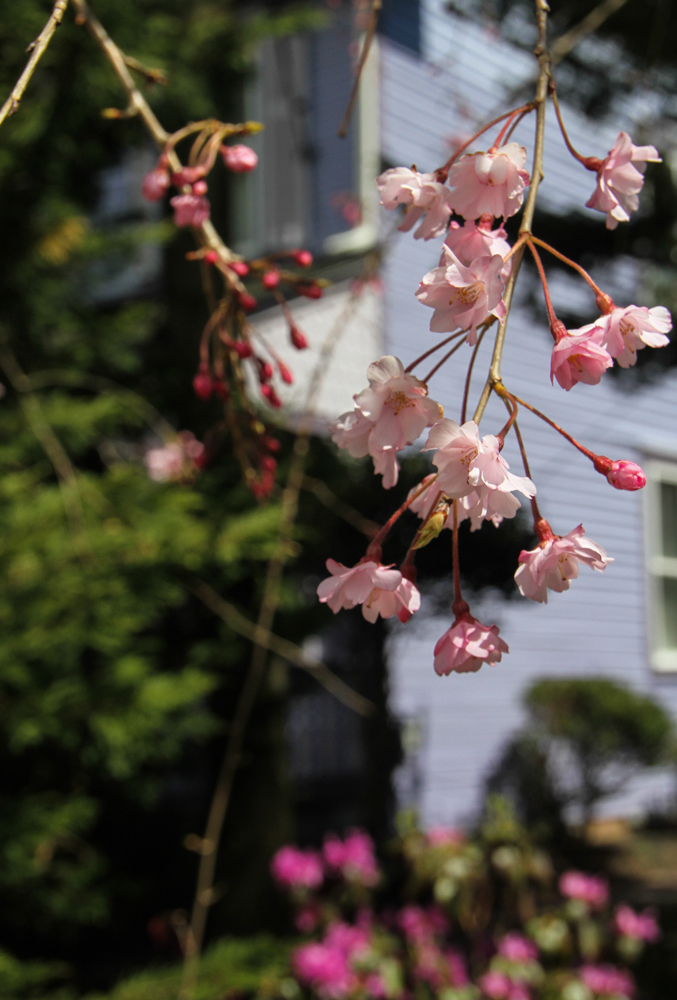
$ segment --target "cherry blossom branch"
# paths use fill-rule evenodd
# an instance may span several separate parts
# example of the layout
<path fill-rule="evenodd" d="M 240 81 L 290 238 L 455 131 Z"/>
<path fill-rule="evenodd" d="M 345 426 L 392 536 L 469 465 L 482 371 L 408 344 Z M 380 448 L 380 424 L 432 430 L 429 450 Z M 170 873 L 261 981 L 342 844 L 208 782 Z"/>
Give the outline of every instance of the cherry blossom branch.
<path fill-rule="evenodd" d="M 514 393 L 504 390 L 505 396 L 528 409 L 558 432 L 576 448 L 594 463 L 598 460 L 599 456 L 581 444 L 554 421 L 530 404 L 516 396 Z"/>
<path fill-rule="evenodd" d="M 486 325 L 480 332 L 470 360 L 466 377 L 463 396 L 460 421 L 461 425 L 466 422 L 467 408 L 470 387 L 473 369 L 478 352 L 486 331 L 490 328 Z"/>
<path fill-rule="evenodd" d="M 601 310 L 609 312 L 613 310 L 614 306 L 613 302 L 607 294 L 601 290 L 589 274 L 583 267 L 560 252 L 536 236 L 530 234 L 528 242 L 537 244 L 546 250 L 579 273 L 589 285 L 595 293 L 597 297 L 597 303 Z"/>
<path fill-rule="evenodd" d="M 61 24 L 68 5 L 68 0 L 56 0 L 51 15 L 45 26 L 37 37 L 28 47 L 27 51 L 31 52 L 28 62 L 12 91 L 0 110 L 0 125 L 9 117 L 18 111 L 22 97 L 39 61 L 47 48 L 57 28 Z"/>
<path fill-rule="evenodd" d="M 466 342 L 462 339 L 448 352 L 443 357 L 431 370 L 422 381 L 427 384 L 435 373 L 439 370 L 456 351 Z M 467 334 L 467 330 L 463 332 Z"/>
<path fill-rule="evenodd" d="M 495 118 L 481 128 L 475 133 L 455 151 L 442 167 L 438 168 L 435 172 L 438 176 L 446 174 L 457 157 L 483 134 L 493 127 L 506 119 L 512 120 L 517 114 L 528 114 L 535 108 L 535 102 L 532 101 L 520 107 L 504 113 Z"/>
<path fill-rule="evenodd" d="M 551 48 L 551 66 L 556 65 L 585 37 L 595 31 L 612 15 L 624 6 L 627 0 L 605 0 L 589 13 L 576 25 L 557 39 Z"/>
<path fill-rule="evenodd" d="M 435 482 L 438 477 L 439 473 L 436 473 L 419 487 L 412 495 L 408 497 L 400 507 L 390 517 L 370 543 L 365 554 L 365 558 L 375 557 L 380 563 L 381 553 L 381 545 L 387 535 L 393 526 L 400 517 L 420 495 L 421 495 Z"/>
<path fill-rule="evenodd" d="M 538 41 L 534 52 L 539 64 L 539 71 L 535 97 L 533 102 L 536 112 L 535 143 L 530 187 L 523 214 L 519 232 L 520 236 L 531 233 L 539 185 L 543 177 L 543 159 L 546 113 L 546 105 L 550 75 L 550 64 L 547 46 L 547 17 L 549 10 L 546 0 L 536 0 L 536 13 L 538 28 Z M 514 256 L 514 263 L 504 296 L 506 314 L 497 331 L 489 374 L 473 417 L 479 423 L 486 407 L 493 387 L 501 382 L 501 362 L 507 324 L 516 282 L 524 255 L 524 243 L 520 245 Z"/>
<path fill-rule="evenodd" d="M 371 49 L 376 30 L 379 15 L 382 5 L 382 0 L 372 0 L 370 18 L 356 73 L 347 107 L 337 134 L 339 138 L 345 138 L 359 90 L 362 73 Z"/>
<path fill-rule="evenodd" d="M 453 340 L 463 336 L 467 336 L 467 330 L 463 330 L 452 334 L 425 352 L 409 364 L 405 369 L 405 373 L 410 373 L 420 363 L 428 357 Z"/>
<path fill-rule="evenodd" d="M 541 259 L 531 239 L 526 242 L 534 259 L 535 263 L 541 279 L 551 330 L 557 322 L 557 318 L 551 300 L 547 280 Z"/>

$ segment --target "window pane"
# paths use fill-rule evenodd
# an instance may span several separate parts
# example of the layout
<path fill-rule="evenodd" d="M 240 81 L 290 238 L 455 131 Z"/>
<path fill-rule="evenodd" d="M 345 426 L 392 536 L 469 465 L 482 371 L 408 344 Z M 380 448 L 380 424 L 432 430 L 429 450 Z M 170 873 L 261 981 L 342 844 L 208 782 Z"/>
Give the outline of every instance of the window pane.
<path fill-rule="evenodd" d="M 677 484 L 662 482 L 661 487 L 662 555 L 670 557 L 677 557 Z"/>
<path fill-rule="evenodd" d="M 663 578 L 662 583 L 663 599 L 661 636 L 658 646 L 663 649 L 677 649 L 677 578 Z"/>

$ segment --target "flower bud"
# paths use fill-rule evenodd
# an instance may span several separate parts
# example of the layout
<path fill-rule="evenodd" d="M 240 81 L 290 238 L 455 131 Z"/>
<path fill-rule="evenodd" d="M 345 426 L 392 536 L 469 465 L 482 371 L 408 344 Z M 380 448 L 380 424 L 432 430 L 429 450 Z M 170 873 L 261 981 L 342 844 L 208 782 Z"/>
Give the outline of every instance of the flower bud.
<path fill-rule="evenodd" d="M 270 384 L 266 383 L 261 385 L 261 392 L 271 406 L 275 408 L 281 408 L 282 403 L 274 389 Z"/>
<path fill-rule="evenodd" d="M 280 274 L 275 268 L 264 273 L 262 279 L 262 283 L 265 288 L 270 290 L 278 286 L 280 281 Z"/>
<path fill-rule="evenodd" d="M 244 341 L 235 341 L 230 345 L 234 349 L 240 359 L 243 360 L 250 358 L 253 354 L 252 348 L 248 342 Z"/>
<path fill-rule="evenodd" d="M 250 311 L 256 308 L 257 303 L 255 298 L 248 293 L 244 292 L 238 293 L 238 303 L 241 309 L 245 311 Z"/>
<path fill-rule="evenodd" d="M 613 464 L 607 473 L 607 478 L 610 484 L 617 489 L 622 490 L 634 491 L 643 488 L 646 484 L 647 480 L 645 474 L 639 465 L 630 461 L 622 460 L 611 463 Z"/>
<path fill-rule="evenodd" d="M 229 267 L 240 277 L 246 276 L 249 272 L 249 266 L 243 261 L 236 261 L 229 264 Z"/>
<path fill-rule="evenodd" d="M 193 184 L 202 179 L 206 173 L 206 167 L 201 165 L 191 167 L 189 166 L 183 168 L 178 172 L 173 174 L 171 179 L 173 184 L 177 187 L 181 187 L 187 184 Z"/>
<path fill-rule="evenodd" d="M 259 378 L 262 384 L 269 382 L 273 375 L 273 369 L 270 363 L 258 359 Z"/>
<path fill-rule="evenodd" d="M 249 147 L 242 144 L 231 146 L 222 146 L 220 150 L 226 167 L 236 173 L 244 173 L 252 171 L 257 165 L 258 161 L 258 155 Z"/>
<path fill-rule="evenodd" d="M 301 267 L 309 267 L 313 262 L 313 255 L 307 250 L 298 250 L 290 255 L 297 265 Z"/>
<path fill-rule="evenodd" d="M 162 199 L 170 186 L 170 178 L 168 173 L 164 168 L 157 167 L 145 175 L 142 186 L 142 194 L 145 199 L 151 201 L 158 201 Z"/>
<path fill-rule="evenodd" d="M 302 350 L 308 348 L 308 342 L 306 337 L 296 326 L 292 325 L 290 328 L 290 337 L 292 345 L 298 350 Z"/>
<path fill-rule="evenodd" d="M 203 180 L 198 180 L 192 187 L 193 194 L 200 197 L 205 195 L 208 191 L 208 187 L 207 183 Z"/>
<path fill-rule="evenodd" d="M 193 388 L 196 395 L 199 399 L 208 400 L 212 394 L 213 388 L 211 375 L 205 370 L 199 370 L 193 380 Z"/>
<path fill-rule="evenodd" d="M 421 530 L 418 540 L 413 547 L 417 549 L 421 548 L 427 545 L 438 536 L 444 527 L 448 516 L 448 512 L 438 511 L 429 518 Z"/>
<path fill-rule="evenodd" d="M 283 381 L 287 384 L 292 384 L 294 380 L 292 373 L 288 367 L 281 362 L 278 362 L 278 367 L 280 375 Z"/>
<path fill-rule="evenodd" d="M 219 255 L 217 251 L 213 250 L 207 250 L 204 254 L 203 259 L 206 264 L 212 265 L 216 263 L 219 259 Z"/>
<path fill-rule="evenodd" d="M 311 299 L 317 299 L 321 298 L 323 294 L 323 290 L 319 285 L 313 284 L 305 284 L 301 283 L 297 285 L 297 291 L 299 294 Z"/>

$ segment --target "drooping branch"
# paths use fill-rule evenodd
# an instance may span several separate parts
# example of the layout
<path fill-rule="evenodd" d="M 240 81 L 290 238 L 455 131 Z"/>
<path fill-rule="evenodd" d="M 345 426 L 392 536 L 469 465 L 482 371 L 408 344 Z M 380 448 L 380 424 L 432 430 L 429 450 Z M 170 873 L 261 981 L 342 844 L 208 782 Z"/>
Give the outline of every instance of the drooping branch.
<path fill-rule="evenodd" d="M 0 110 L 0 125 L 18 110 L 25 90 L 32 76 L 39 61 L 46 50 L 57 28 L 61 24 L 68 5 L 68 0 L 56 0 L 51 15 L 45 26 L 32 44 L 27 49 L 31 54 L 27 64 L 12 91 Z"/>

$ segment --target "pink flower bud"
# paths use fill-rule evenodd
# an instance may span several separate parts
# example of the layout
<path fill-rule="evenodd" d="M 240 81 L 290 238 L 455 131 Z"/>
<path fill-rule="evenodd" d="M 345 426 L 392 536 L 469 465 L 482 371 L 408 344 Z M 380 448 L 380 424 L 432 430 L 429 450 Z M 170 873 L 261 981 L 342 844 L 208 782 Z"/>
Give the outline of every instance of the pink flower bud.
<path fill-rule="evenodd" d="M 199 370 L 193 380 L 193 388 L 197 397 L 203 400 L 208 400 L 212 394 L 213 388 L 212 379 L 207 370 Z"/>
<path fill-rule="evenodd" d="M 309 267 L 313 262 L 313 255 L 307 250 L 297 250 L 290 255 L 298 266 L 303 267 Z"/>
<path fill-rule="evenodd" d="M 265 272 L 261 280 L 264 287 L 268 289 L 272 289 L 278 286 L 280 281 L 280 273 L 275 269 Z"/>
<path fill-rule="evenodd" d="M 262 361 L 261 359 L 258 359 L 259 377 L 260 381 L 263 383 L 269 382 L 273 375 L 273 367 L 267 362 Z"/>
<path fill-rule="evenodd" d="M 290 328 L 290 337 L 292 345 L 298 350 L 302 350 L 308 348 L 308 342 L 306 337 L 297 327 L 292 325 Z"/>
<path fill-rule="evenodd" d="M 188 166 L 183 168 L 178 172 L 172 175 L 172 182 L 177 188 L 187 184 L 193 184 L 205 176 L 206 172 L 206 168 L 201 165 L 196 166 Z"/>
<path fill-rule="evenodd" d="M 301 283 L 297 285 L 297 292 L 302 295 L 311 299 L 318 299 L 322 297 L 323 293 L 323 289 L 319 286 L 315 284 L 303 284 Z"/>
<path fill-rule="evenodd" d="M 257 165 L 258 161 L 258 156 L 251 148 L 245 145 L 240 144 L 233 146 L 222 146 L 221 151 L 225 166 L 232 171 L 236 173 L 244 173 L 252 171 Z"/>
<path fill-rule="evenodd" d="M 622 490 L 634 491 L 643 488 L 646 484 L 647 480 L 645 474 L 639 465 L 631 461 L 621 460 L 612 463 L 611 469 L 608 471 L 607 476 L 609 483 L 617 489 Z"/>
<path fill-rule="evenodd" d="M 256 308 L 257 303 L 255 298 L 248 293 L 243 292 L 238 294 L 238 303 L 241 309 L 245 311 L 250 311 Z"/>
<path fill-rule="evenodd" d="M 288 367 L 281 362 L 278 362 L 278 365 L 280 376 L 286 384 L 292 384 L 294 380 L 292 373 Z"/>
<path fill-rule="evenodd" d="M 207 250 L 203 257 L 206 264 L 212 265 L 216 263 L 219 259 L 219 255 L 217 251 L 213 250 Z"/>
<path fill-rule="evenodd" d="M 262 468 L 268 471 L 274 471 L 277 467 L 277 462 L 271 455 L 265 455 L 261 457 L 260 463 Z"/>
<path fill-rule="evenodd" d="M 266 383 L 261 385 L 261 392 L 271 406 L 275 408 L 281 408 L 282 403 L 274 389 L 270 384 Z"/>
<path fill-rule="evenodd" d="M 216 395 L 223 401 L 227 401 L 230 395 L 229 388 L 221 378 L 217 378 L 213 380 L 213 389 Z"/>
<path fill-rule="evenodd" d="M 244 360 L 253 356 L 253 350 L 249 343 L 242 341 L 235 341 L 230 345 L 235 351 L 240 359 Z"/>
<path fill-rule="evenodd" d="M 205 195 L 207 193 L 208 187 L 207 183 L 203 180 L 198 180 L 192 187 L 193 194 L 200 197 Z"/>
<path fill-rule="evenodd" d="M 179 227 L 189 226 L 198 227 L 210 218 L 210 205 L 208 199 L 191 194 L 181 194 L 170 199 L 170 204 L 174 211 L 174 222 Z"/>
<path fill-rule="evenodd" d="M 229 264 L 229 267 L 240 277 L 246 276 L 249 272 L 249 266 L 243 261 L 236 261 Z"/>
<path fill-rule="evenodd" d="M 151 201 L 158 201 L 162 199 L 170 186 L 170 178 L 168 172 L 162 168 L 158 167 L 145 175 L 142 186 L 142 194 L 145 199 Z"/>
<path fill-rule="evenodd" d="M 265 436 L 261 441 L 262 446 L 266 448 L 268 451 L 277 453 L 281 447 L 280 442 L 272 436 Z"/>

